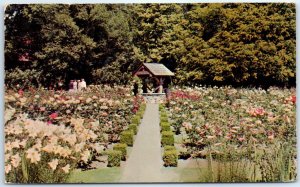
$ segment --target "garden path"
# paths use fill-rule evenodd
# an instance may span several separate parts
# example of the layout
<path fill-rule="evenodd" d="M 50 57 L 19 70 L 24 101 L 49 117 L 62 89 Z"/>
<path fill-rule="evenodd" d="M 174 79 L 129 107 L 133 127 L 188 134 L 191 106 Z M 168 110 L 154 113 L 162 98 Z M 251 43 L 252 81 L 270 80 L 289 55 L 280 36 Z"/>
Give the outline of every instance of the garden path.
<path fill-rule="evenodd" d="M 163 163 L 161 153 L 160 133 L 158 104 L 152 103 L 147 103 L 145 113 L 140 125 L 131 153 L 125 165 L 120 182 L 129 183 L 138 183 L 159 182 L 170 181 L 169 177 L 165 176 L 165 172 L 163 170 Z"/>

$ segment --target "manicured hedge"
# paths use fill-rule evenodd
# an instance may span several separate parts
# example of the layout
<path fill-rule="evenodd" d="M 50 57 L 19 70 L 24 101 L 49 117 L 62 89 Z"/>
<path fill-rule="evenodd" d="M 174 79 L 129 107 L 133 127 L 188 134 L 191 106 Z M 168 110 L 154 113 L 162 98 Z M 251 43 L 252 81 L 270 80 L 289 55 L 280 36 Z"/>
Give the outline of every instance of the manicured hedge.
<path fill-rule="evenodd" d="M 113 150 L 120 151 L 121 151 L 122 155 L 121 154 L 121 158 L 124 162 L 126 160 L 127 152 L 127 145 L 122 143 L 114 145 Z"/>
<path fill-rule="evenodd" d="M 161 118 L 167 118 L 168 116 L 166 112 L 161 112 L 160 115 Z"/>
<path fill-rule="evenodd" d="M 168 122 L 168 117 L 161 117 L 160 120 L 160 124 L 163 122 Z"/>
<path fill-rule="evenodd" d="M 139 107 L 139 111 L 142 111 L 144 114 L 144 112 L 146 108 L 146 104 L 141 104 L 140 109 Z"/>
<path fill-rule="evenodd" d="M 161 135 L 162 133 L 161 142 L 162 146 L 164 146 L 168 145 L 173 146 L 174 144 L 174 133 L 171 131 L 162 131 Z"/>
<path fill-rule="evenodd" d="M 119 167 L 121 162 L 122 154 L 122 152 L 120 151 L 114 150 L 109 151 L 107 152 L 108 158 L 108 165 L 106 166 L 111 167 Z"/>
<path fill-rule="evenodd" d="M 160 126 L 161 124 L 161 131 L 170 131 L 171 130 L 170 125 L 168 122 L 161 122 Z"/>
<path fill-rule="evenodd" d="M 165 110 L 164 109 L 164 108 L 163 104 L 159 104 L 159 111 Z"/>
<path fill-rule="evenodd" d="M 133 146 L 133 142 L 134 132 L 131 130 L 126 130 L 125 132 L 124 130 L 121 134 L 120 139 L 120 143 L 124 143 L 128 145 L 129 146 Z"/>
<path fill-rule="evenodd" d="M 135 124 L 139 125 L 140 123 L 140 119 L 141 121 L 140 116 L 137 115 L 133 117 L 131 121 L 134 125 Z"/>
<path fill-rule="evenodd" d="M 176 150 L 175 146 L 164 146 L 164 151 L 170 151 L 175 150 L 176 152 Z"/>
<path fill-rule="evenodd" d="M 165 150 L 163 156 L 164 166 L 168 167 L 169 166 L 173 167 L 177 167 L 178 163 L 178 155 L 176 150 Z"/>
<path fill-rule="evenodd" d="M 144 112 L 143 111 L 139 111 L 136 113 L 136 117 L 137 115 L 141 120 L 143 117 Z"/>
<path fill-rule="evenodd" d="M 137 124 L 131 124 L 128 126 L 128 130 L 132 130 L 135 135 L 137 134 L 138 129 Z"/>

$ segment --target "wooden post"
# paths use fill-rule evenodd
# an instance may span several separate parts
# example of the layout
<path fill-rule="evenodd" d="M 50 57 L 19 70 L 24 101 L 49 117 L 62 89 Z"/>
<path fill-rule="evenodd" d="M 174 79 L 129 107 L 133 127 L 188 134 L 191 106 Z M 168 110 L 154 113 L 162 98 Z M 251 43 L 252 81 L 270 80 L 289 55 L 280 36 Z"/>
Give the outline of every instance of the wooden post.
<path fill-rule="evenodd" d="M 163 88 L 164 78 L 161 77 L 159 81 L 159 89 L 158 93 L 163 93 Z"/>

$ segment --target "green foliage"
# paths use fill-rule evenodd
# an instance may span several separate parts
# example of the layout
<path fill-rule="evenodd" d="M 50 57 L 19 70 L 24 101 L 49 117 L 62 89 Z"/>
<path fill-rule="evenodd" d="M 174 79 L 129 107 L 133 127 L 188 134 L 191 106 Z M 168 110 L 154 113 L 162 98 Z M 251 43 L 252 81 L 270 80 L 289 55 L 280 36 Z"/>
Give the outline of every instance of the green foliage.
<path fill-rule="evenodd" d="M 121 162 L 122 154 L 122 152 L 117 150 L 112 150 L 107 152 L 108 158 L 108 165 L 106 166 L 111 167 L 119 167 Z"/>
<path fill-rule="evenodd" d="M 291 142 L 287 142 L 281 143 L 279 142 L 274 145 L 272 145 L 272 151 L 265 150 L 262 154 L 257 157 L 259 157 L 259 161 L 257 163 L 259 166 L 261 170 L 262 176 L 262 181 L 267 182 L 273 182 L 277 181 L 288 182 L 295 180 L 297 174 L 296 173 L 296 167 L 294 163 L 294 158 L 296 158 L 296 154 L 295 156 L 296 151 L 294 146 L 293 146 Z"/>
<path fill-rule="evenodd" d="M 137 124 L 131 124 L 128 126 L 128 130 L 132 131 L 136 136 L 138 129 Z"/>
<path fill-rule="evenodd" d="M 173 150 L 165 150 L 163 156 L 164 166 L 169 167 L 167 166 L 173 167 L 177 167 L 178 161 L 178 156 L 177 151 L 172 149 Z"/>
<path fill-rule="evenodd" d="M 250 85 L 295 84 L 295 4 L 282 3 L 258 4 L 227 4 L 184 4 L 178 5 L 154 4 L 140 5 L 135 7 L 134 13 L 138 22 L 137 29 L 136 44 L 140 48 L 135 50 L 140 61 L 145 62 L 150 62 L 155 61 L 163 63 L 172 70 L 176 72 L 176 78 L 174 81 L 178 84 L 217 84 Z"/>
<path fill-rule="evenodd" d="M 27 161 L 25 157 L 25 154 L 23 154 L 21 160 L 21 162 L 22 174 L 24 178 L 24 182 L 28 183 L 29 181 L 28 170 L 28 166 Z"/>
<path fill-rule="evenodd" d="M 135 124 L 139 125 L 140 123 L 140 117 L 141 116 L 137 115 L 133 117 L 131 122 L 134 124 Z"/>
<path fill-rule="evenodd" d="M 127 145 L 125 144 L 120 144 L 122 143 L 118 144 L 115 144 L 113 148 L 113 150 L 120 151 L 121 151 L 122 154 L 121 158 L 124 162 L 126 160 L 127 152 Z"/>
<path fill-rule="evenodd" d="M 141 120 L 142 116 L 143 118 L 144 111 L 140 110 L 136 113 L 136 116 L 139 116 Z"/>
<path fill-rule="evenodd" d="M 166 112 L 164 111 L 160 113 L 160 117 L 163 118 L 167 118 L 168 116 Z"/>
<path fill-rule="evenodd" d="M 26 159 L 25 154 L 22 154 L 21 159 L 21 166 L 16 168 L 12 168 L 13 172 L 6 174 L 5 178 L 6 182 L 14 183 L 19 184 L 24 184 L 45 183 L 62 183 L 66 182 L 67 178 L 68 178 L 69 174 L 64 172 L 60 169 L 56 168 L 55 170 L 52 170 L 49 166 L 48 162 L 51 160 L 49 155 L 43 154 L 41 159 L 44 161 L 37 164 L 30 163 L 30 160 Z M 63 161 L 58 163 L 59 166 L 64 165 L 68 162 L 67 161 Z M 75 167 L 73 163 L 71 167 Z"/>
<path fill-rule="evenodd" d="M 6 30 L 5 34 L 6 40 L 5 51 L 6 71 L 11 72 L 18 67 L 21 71 L 32 70 L 35 74 L 28 79 L 21 77 L 11 75 L 7 80 L 8 84 L 18 82 L 27 81 L 32 84 L 47 86 L 51 85 L 59 80 L 65 81 L 65 85 L 68 85 L 68 80 L 73 79 L 86 78 L 88 82 L 113 84 L 114 83 L 123 84 L 127 82 L 131 76 L 129 71 L 127 71 L 131 57 L 130 53 L 132 49 L 130 46 L 132 35 L 130 28 L 130 18 L 131 12 L 126 6 L 120 5 L 82 5 L 76 4 L 70 5 L 64 4 L 42 5 L 8 5 L 5 12 L 6 16 L 5 20 Z M 19 55 L 28 54 L 30 60 L 25 62 L 19 61 Z"/>
<path fill-rule="evenodd" d="M 161 131 L 170 131 L 171 130 L 170 125 L 168 122 L 162 122 L 160 123 L 161 129 Z"/>
<path fill-rule="evenodd" d="M 140 106 L 141 110 L 145 110 L 146 108 L 146 103 L 142 103 Z"/>
<path fill-rule="evenodd" d="M 164 105 L 163 104 L 159 104 L 159 110 L 161 113 L 164 109 Z"/>
<path fill-rule="evenodd" d="M 161 138 L 161 142 L 162 146 L 167 146 L 165 145 L 173 146 L 174 144 L 174 133 L 171 131 L 162 131 L 161 136 L 162 134 Z"/>
<path fill-rule="evenodd" d="M 140 112 L 143 114 L 144 113 L 146 108 L 146 104 L 144 103 L 142 103 L 139 108 L 138 114 Z"/>
<path fill-rule="evenodd" d="M 129 146 L 133 146 L 133 142 L 134 132 L 131 130 L 125 130 L 127 131 L 123 131 L 121 134 L 120 138 L 120 142 L 128 145 Z"/>
<path fill-rule="evenodd" d="M 168 117 L 160 117 L 160 123 L 167 122 L 168 122 Z"/>
<path fill-rule="evenodd" d="M 294 4 L 241 4 L 237 5 L 229 4 L 210 4 L 206 6 L 200 4 L 194 6 L 189 13 L 190 26 L 199 23 L 200 16 L 200 23 L 203 28 L 202 34 L 192 34 L 200 40 L 190 40 L 189 53 L 184 57 L 184 61 L 181 72 L 184 72 L 185 77 L 179 77 L 185 81 L 190 81 L 202 83 L 229 84 L 243 85 L 252 84 L 265 85 L 284 83 L 294 80 L 295 64 L 294 58 L 295 54 L 294 46 L 295 26 L 293 18 L 295 14 Z M 292 45 L 289 47 L 285 46 L 288 43 Z M 201 40 L 202 45 L 198 45 Z M 289 57 L 285 59 L 286 54 Z M 288 34 L 284 32 L 288 30 Z"/>
<path fill-rule="evenodd" d="M 7 76 L 6 81 L 8 85 L 21 83 L 48 86 L 59 80 L 65 81 L 65 86 L 69 79 L 85 77 L 89 83 L 127 84 L 131 78 L 131 72 L 137 68 L 142 62 L 155 62 L 162 63 L 175 72 L 174 83 L 185 85 L 206 84 L 226 85 L 230 84 L 239 86 L 252 85 L 295 85 L 296 69 L 296 17 L 295 4 L 289 3 L 243 3 L 239 4 L 225 3 L 211 3 L 207 4 L 136 4 L 132 5 L 110 4 L 81 5 L 77 4 L 69 5 L 65 4 L 47 5 L 10 5 L 5 8 L 5 69 Z M 29 56 L 29 61 L 19 61 L 19 57 L 25 54 Z M 14 73 L 16 68 L 18 73 Z"/>
<path fill-rule="evenodd" d="M 176 150 L 175 146 L 164 146 L 164 151 L 171 151 L 175 150 L 176 152 Z"/>

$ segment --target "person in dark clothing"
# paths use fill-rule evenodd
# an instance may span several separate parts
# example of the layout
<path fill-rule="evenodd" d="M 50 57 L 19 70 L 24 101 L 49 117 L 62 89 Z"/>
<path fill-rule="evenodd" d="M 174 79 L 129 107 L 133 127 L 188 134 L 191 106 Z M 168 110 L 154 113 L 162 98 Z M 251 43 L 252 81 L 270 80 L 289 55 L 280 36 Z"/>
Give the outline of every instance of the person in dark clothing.
<path fill-rule="evenodd" d="M 166 95 L 167 100 L 169 100 L 170 92 L 169 88 L 167 86 L 164 90 Z"/>
<path fill-rule="evenodd" d="M 133 88 L 134 96 L 136 96 L 138 92 L 138 85 L 135 81 Z"/>
<path fill-rule="evenodd" d="M 143 83 L 142 87 L 143 93 L 148 93 L 147 88 L 147 84 L 145 83 Z"/>

